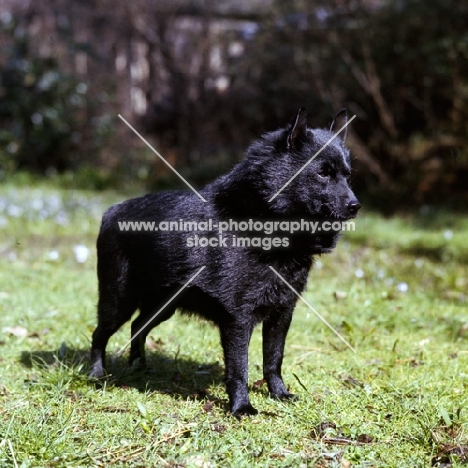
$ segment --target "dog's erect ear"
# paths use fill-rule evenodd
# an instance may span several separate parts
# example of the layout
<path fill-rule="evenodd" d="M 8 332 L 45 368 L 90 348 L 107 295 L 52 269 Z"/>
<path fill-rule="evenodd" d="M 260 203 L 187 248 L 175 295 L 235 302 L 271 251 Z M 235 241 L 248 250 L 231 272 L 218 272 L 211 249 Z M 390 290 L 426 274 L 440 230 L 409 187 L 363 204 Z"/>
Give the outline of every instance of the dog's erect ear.
<path fill-rule="evenodd" d="M 302 142 L 306 139 L 307 135 L 307 114 L 305 108 L 301 107 L 298 112 L 293 122 L 290 130 L 287 137 L 287 148 L 290 149 L 298 148 Z"/>
<path fill-rule="evenodd" d="M 338 112 L 338 113 L 333 121 L 331 125 L 330 130 L 334 133 L 338 132 L 347 122 L 348 120 L 347 113 L 347 109 L 343 109 Z M 347 134 L 347 126 L 340 134 L 341 139 L 345 142 Z"/>

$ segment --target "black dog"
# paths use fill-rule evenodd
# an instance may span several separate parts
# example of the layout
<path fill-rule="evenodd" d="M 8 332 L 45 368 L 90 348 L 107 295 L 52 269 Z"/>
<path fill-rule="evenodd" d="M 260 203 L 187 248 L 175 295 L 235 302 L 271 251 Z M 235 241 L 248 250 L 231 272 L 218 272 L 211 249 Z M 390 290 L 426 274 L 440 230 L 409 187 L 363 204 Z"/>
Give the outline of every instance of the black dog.
<path fill-rule="evenodd" d="M 227 240 L 221 240 L 218 223 L 232 219 L 260 221 L 306 219 L 341 221 L 354 217 L 361 206 L 348 185 L 351 168 L 349 152 L 344 145 L 346 131 L 341 132 L 317 157 L 310 161 L 315 154 L 347 121 L 346 110 L 341 111 L 332 123 L 330 130 L 308 129 L 305 109 L 300 109 L 292 125 L 264 135 L 249 148 L 246 158 L 229 172 L 200 191 L 206 202 L 190 191 L 161 192 L 126 201 L 110 208 L 104 215 L 97 243 L 99 288 L 98 323 L 92 340 L 90 377 L 104 376 L 105 349 L 110 337 L 139 309 L 139 316 L 132 322 L 131 363 L 137 360 L 144 364 L 144 340 L 151 329 L 172 316 L 177 308 L 200 315 L 219 326 L 225 361 L 227 390 L 233 415 L 257 414 L 248 397 L 248 347 L 253 328 L 263 322 L 263 373 L 271 395 L 282 400 L 293 397 L 282 382 L 281 370 L 285 341 L 296 300 L 295 294 L 268 266 L 273 267 L 298 293 L 304 290 L 314 255 L 332 251 L 340 232 L 312 234 L 305 232 L 295 233 L 269 248 L 254 246 L 255 231 L 246 234 L 253 244 L 233 245 L 234 235 L 240 235 L 229 230 Z M 198 222 L 212 220 L 209 232 L 186 232 L 161 230 L 150 232 L 124 232 L 118 222 L 172 221 L 176 224 L 182 220 Z M 203 266 L 203 270 L 176 298 L 163 307 Z M 216 241 L 206 247 L 196 242 L 196 234 Z M 275 194 L 308 162 L 307 166 L 274 198 Z"/>

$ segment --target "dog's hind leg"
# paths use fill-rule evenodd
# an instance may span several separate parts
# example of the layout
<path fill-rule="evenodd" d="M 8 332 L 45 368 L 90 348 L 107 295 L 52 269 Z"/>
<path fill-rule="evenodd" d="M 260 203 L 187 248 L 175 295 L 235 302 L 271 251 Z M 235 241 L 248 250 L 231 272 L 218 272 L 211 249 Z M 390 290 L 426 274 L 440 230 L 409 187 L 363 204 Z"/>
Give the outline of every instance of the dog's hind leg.
<path fill-rule="evenodd" d="M 132 276 L 127 260 L 118 256 L 119 252 L 105 250 L 98 245 L 98 264 L 99 298 L 97 310 L 98 324 L 92 336 L 90 377 L 101 377 L 105 375 L 105 352 L 107 344 L 110 338 L 123 324 L 129 320 L 139 305 L 140 297 L 140 290 L 136 281 L 132 280 Z"/>
<path fill-rule="evenodd" d="M 268 388 L 271 396 L 281 399 L 293 398 L 295 395 L 288 392 L 283 382 L 281 371 L 286 336 L 292 319 L 292 310 L 284 311 L 264 321 L 262 330 L 263 336 L 263 370 L 264 378 L 267 382 Z"/>
<path fill-rule="evenodd" d="M 154 302 L 150 303 L 143 302 L 140 307 L 140 315 L 131 323 L 131 345 L 129 363 L 132 365 L 138 362 L 139 367 L 145 368 L 146 364 L 145 351 L 145 344 L 146 338 L 150 331 L 162 322 L 168 319 L 174 314 L 176 309 L 173 305 L 169 305 L 159 312 L 157 306 L 154 306 Z"/>
<path fill-rule="evenodd" d="M 221 342 L 223 347 L 224 352 L 226 380 L 226 387 L 229 398 L 231 411 L 236 418 L 240 418 L 241 415 L 254 415 L 259 412 L 251 405 L 248 394 L 248 348 L 253 329 L 253 324 L 242 322 L 232 316 L 229 320 L 223 321 L 220 325 Z"/>
<path fill-rule="evenodd" d="M 92 337 L 90 377 L 101 377 L 105 375 L 105 352 L 107 344 L 110 338 L 123 324 L 129 320 L 138 306 L 138 297 L 128 292 L 123 294 L 109 291 L 110 292 L 101 292 L 98 305 L 98 325 L 94 332 Z"/>

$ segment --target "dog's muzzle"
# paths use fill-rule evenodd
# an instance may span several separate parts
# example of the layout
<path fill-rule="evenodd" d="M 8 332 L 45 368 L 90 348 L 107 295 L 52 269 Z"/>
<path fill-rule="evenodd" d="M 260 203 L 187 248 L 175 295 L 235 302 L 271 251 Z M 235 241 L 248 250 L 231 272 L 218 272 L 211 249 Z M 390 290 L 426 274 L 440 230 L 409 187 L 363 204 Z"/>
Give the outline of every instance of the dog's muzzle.
<path fill-rule="evenodd" d="M 355 217 L 361 207 L 361 204 L 357 201 L 359 200 L 350 200 L 352 201 L 348 202 L 347 207 L 349 214 L 353 217 Z"/>

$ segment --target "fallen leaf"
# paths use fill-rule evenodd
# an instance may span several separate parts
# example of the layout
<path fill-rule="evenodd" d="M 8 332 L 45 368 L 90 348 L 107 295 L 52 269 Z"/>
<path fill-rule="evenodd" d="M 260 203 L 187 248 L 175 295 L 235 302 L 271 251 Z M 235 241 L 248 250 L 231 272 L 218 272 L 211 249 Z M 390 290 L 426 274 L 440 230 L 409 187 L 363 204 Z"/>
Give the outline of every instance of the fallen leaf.
<path fill-rule="evenodd" d="M 327 421 L 323 421 L 315 427 L 312 431 L 312 436 L 315 438 L 321 438 L 331 433 L 335 433 L 337 427 L 335 423 Z"/>
<path fill-rule="evenodd" d="M 161 348 L 163 344 L 163 341 L 159 338 L 156 340 L 150 337 L 151 338 L 147 339 L 146 344 L 147 349 L 151 351 L 155 351 Z"/>
<path fill-rule="evenodd" d="M 208 412 L 212 412 L 213 408 L 213 403 L 211 401 L 207 401 L 202 407 L 203 411 Z"/>
<path fill-rule="evenodd" d="M 1 330 L 5 333 L 18 337 L 25 337 L 28 335 L 28 331 L 26 328 L 16 325 L 18 326 L 10 327 L 5 327 Z"/>
<path fill-rule="evenodd" d="M 265 379 L 261 379 L 256 381 L 253 383 L 253 388 L 258 389 L 259 389 L 266 384 L 266 380 Z"/>
<path fill-rule="evenodd" d="M 373 441 L 373 437 L 367 434 L 359 434 L 356 439 L 358 443 L 366 444 L 374 442 Z"/>
<path fill-rule="evenodd" d="M 345 386 L 350 387 L 359 387 L 363 388 L 364 386 L 364 384 L 350 375 L 342 375 L 341 374 L 340 379 Z"/>
<path fill-rule="evenodd" d="M 212 430 L 219 433 L 224 433 L 226 430 L 227 429 L 225 425 L 221 424 L 212 424 L 211 427 Z"/>
<path fill-rule="evenodd" d="M 458 445 L 444 444 L 439 447 L 439 452 L 431 461 L 431 466 L 452 466 L 451 456 L 456 456 L 461 464 L 465 464 L 468 460 L 468 446 L 464 445 Z"/>
<path fill-rule="evenodd" d="M 347 297 L 347 292 L 341 291 L 335 291 L 334 293 L 334 297 L 336 301 L 344 299 Z"/>
<path fill-rule="evenodd" d="M 40 336 L 48 334 L 50 331 L 50 329 L 46 328 L 45 328 L 38 332 L 30 332 L 28 335 L 29 338 L 39 338 Z"/>

